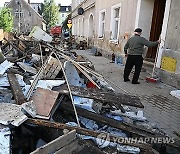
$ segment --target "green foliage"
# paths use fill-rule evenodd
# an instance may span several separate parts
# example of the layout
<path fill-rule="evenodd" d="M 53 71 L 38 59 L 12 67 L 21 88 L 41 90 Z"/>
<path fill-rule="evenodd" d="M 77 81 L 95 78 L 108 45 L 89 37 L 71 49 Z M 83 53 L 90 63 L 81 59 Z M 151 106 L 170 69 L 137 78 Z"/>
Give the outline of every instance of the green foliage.
<path fill-rule="evenodd" d="M 9 8 L 3 7 L 4 8 L 0 9 L 0 28 L 4 28 L 2 29 L 6 32 L 12 32 L 13 28 L 13 15 L 12 17 L 11 12 Z"/>
<path fill-rule="evenodd" d="M 59 19 L 58 20 L 59 16 L 59 8 L 60 10 L 59 6 L 56 5 L 54 1 L 55 0 L 44 0 L 43 15 L 44 20 L 47 22 L 47 27 L 48 29 L 55 25 Z"/>

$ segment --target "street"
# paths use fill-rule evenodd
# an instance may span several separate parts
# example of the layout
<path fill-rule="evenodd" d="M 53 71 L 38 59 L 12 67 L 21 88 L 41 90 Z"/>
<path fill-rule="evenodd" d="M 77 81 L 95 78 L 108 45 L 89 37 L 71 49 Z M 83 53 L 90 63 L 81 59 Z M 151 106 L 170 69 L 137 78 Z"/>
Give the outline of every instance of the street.
<path fill-rule="evenodd" d="M 113 82 L 118 86 L 122 88 L 123 90 L 119 89 L 112 85 L 112 86 L 116 91 L 117 92 L 123 92 L 125 91 L 133 95 L 139 96 L 141 100 L 141 101 L 145 107 L 143 110 L 146 118 L 160 129 L 161 129 L 170 136 L 175 137 L 177 137 L 174 132 L 179 132 L 180 116 L 180 106 L 179 99 L 176 98 L 170 95 L 170 92 L 176 89 L 172 87 L 162 83 L 158 83 L 154 84 L 145 82 L 145 77 L 151 75 L 146 72 L 141 72 L 140 81 L 141 84 L 137 85 L 130 84 L 132 83 L 130 82 L 123 82 L 123 72 L 124 66 L 122 66 L 112 63 L 110 63 L 110 60 L 104 57 L 95 56 L 89 51 L 91 50 L 84 51 L 86 50 L 77 50 L 76 52 L 80 55 L 86 56 L 89 60 L 93 62 L 96 71 L 101 74 L 105 77 Z"/>

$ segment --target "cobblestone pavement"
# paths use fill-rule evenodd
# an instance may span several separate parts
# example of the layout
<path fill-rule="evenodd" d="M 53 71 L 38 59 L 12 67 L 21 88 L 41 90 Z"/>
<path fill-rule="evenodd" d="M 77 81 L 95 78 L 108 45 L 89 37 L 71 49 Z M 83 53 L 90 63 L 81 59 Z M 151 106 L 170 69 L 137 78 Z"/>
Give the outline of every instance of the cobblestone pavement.
<path fill-rule="evenodd" d="M 169 135 L 169 136 L 178 138 L 178 136 L 176 136 L 174 132 L 176 132 L 180 135 L 180 100 L 170 95 L 170 91 L 175 90 L 177 90 L 174 88 L 169 86 L 162 83 L 158 83 L 154 84 L 152 83 L 148 83 L 145 81 L 145 77 L 150 75 L 145 72 L 141 72 L 140 78 L 139 82 L 142 84 L 136 85 L 131 84 L 131 82 L 123 82 L 123 72 L 124 66 L 122 66 L 112 63 L 110 63 L 110 60 L 104 57 L 94 56 L 90 51 L 90 50 L 85 51 L 83 50 L 79 50 L 77 51 L 76 51 L 78 55 L 82 55 L 86 56 L 89 60 L 93 62 L 96 71 L 101 74 L 106 78 L 110 80 L 118 86 L 122 88 L 123 89 L 116 88 L 116 87 L 112 85 L 113 88 L 118 92 L 123 92 L 125 91 L 133 95 L 138 95 L 141 100 L 141 101 L 145 107 L 143 110 L 144 110 L 144 115 L 151 123 L 156 124 L 158 128 L 162 130 Z"/>

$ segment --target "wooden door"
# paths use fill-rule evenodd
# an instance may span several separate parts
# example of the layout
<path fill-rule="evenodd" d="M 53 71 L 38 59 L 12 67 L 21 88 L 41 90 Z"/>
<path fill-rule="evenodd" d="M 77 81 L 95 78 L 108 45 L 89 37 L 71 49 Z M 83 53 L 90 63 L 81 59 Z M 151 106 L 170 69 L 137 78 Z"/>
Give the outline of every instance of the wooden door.
<path fill-rule="evenodd" d="M 165 8 L 166 0 L 155 0 L 154 5 L 153 15 L 152 18 L 152 22 L 150 34 L 150 39 L 148 40 L 152 41 L 156 41 L 158 40 L 161 33 L 163 21 Z M 153 47 L 149 48 L 147 53 L 146 58 L 153 59 L 155 59 L 157 50 L 157 46 L 155 47 Z"/>

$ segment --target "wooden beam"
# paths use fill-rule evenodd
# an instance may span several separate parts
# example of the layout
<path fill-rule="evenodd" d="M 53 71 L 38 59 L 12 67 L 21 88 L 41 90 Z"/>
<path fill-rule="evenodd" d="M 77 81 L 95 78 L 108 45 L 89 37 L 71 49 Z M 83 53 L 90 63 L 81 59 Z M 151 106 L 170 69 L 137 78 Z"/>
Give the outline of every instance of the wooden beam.
<path fill-rule="evenodd" d="M 74 150 L 75 151 L 78 147 L 78 140 L 76 140 L 72 141 L 71 143 L 68 143 L 70 144 L 66 146 L 55 152 L 54 154 L 72 154 Z M 42 154 L 42 153 L 41 152 L 41 154 Z"/>
<path fill-rule="evenodd" d="M 25 56 L 29 58 L 31 58 L 31 56 L 29 55 L 27 55 L 27 53 L 22 51 L 22 50 L 11 42 L 9 41 L 5 38 L 4 37 L 5 42 L 6 40 L 8 44 L 9 44 L 15 49 L 21 53 Z"/>
<path fill-rule="evenodd" d="M 106 92 L 98 89 L 90 88 L 89 89 L 75 86 L 70 86 L 71 90 L 73 95 L 78 96 L 89 98 L 90 98 L 101 101 L 106 102 L 107 102 L 116 106 L 120 108 L 122 103 L 123 104 L 125 105 L 132 106 L 141 108 L 145 108 L 144 107 L 140 100 L 137 96 L 133 96 L 125 94 L 119 93 L 117 94 L 113 92 Z M 52 90 L 58 91 L 61 94 L 69 95 L 69 92 L 66 85 L 62 85 L 62 86 L 57 87 Z"/>
<path fill-rule="evenodd" d="M 108 137 L 109 140 L 113 142 L 118 142 L 119 140 L 117 139 L 124 140 L 126 139 L 123 137 L 118 136 L 103 132 L 98 132 L 83 128 L 82 127 L 72 126 L 65 124 L 56 122 L 52 122 L 44 120 L 34 119 L 29 119 L 24 123 L 29 124 L 33 124 L 35 125 L 48 127 L 57 129 L 61 129 L 76 130 L 77 133 L 89 136 L 98 137 L 102 137 L 102 135 L 106 137 Z M 150 144 L 131 143 L 129 142 L 124 142 L 120 144 L 127 145 L 137 147 L 139 147 L 141 149 L 148 150 L 152 150 L 152 148 Z M 98 136 L 99 135 L 101 136 Z"/>
<path fill-rule="evenodd" d="M 132 125 L 130 125 L 130 124 L 115 120 L 111 118 L 106 117 L 101 115 L 84 109 L 77 106 L 76 105 L 76 109 L 78 113 L 78 115 L 80 115 L 84 117 L 98 122 L 99 123 L 100 123 L 111 126 L 115 128 L 129 132 L 133 134 L 135 134 L 139 136 L 148 137 L 156 136 L 155 135 L 152 131 L 148 130 Z M 66 101 L 67 102 L 62 102 L 60 107 L 66 111 L 71 111 L 69 112 L 74 113 L 73 110 L 72 105 L 68 102 Z"/>
<path fill-rule="evenodd" d="M 8 78 L 11 88 L 14 98 L 16 102 L 16 104 L 20 105 L 26 102 L 26 99 L 23 93 L 16 77 L 15 74 L 11 73 L 9 73 L 7 74 Z"/>
<path fill-rule="evenodd" d="M 72 131 L 64 135 L 63 135 L 52 141 L 39 148 L 32 152 L 30 153 L 33 154 L 44 154 L 55 153 L 55 152 L 60 150 L 61 148 L 63 149 L 65 148 L 62 148 L 67 146 L 68 148 L 68 144 L 70 144 L 74 139 L 75 141 L 76 136 L 76 132 L 77 131 L 73 130 Z"/>

